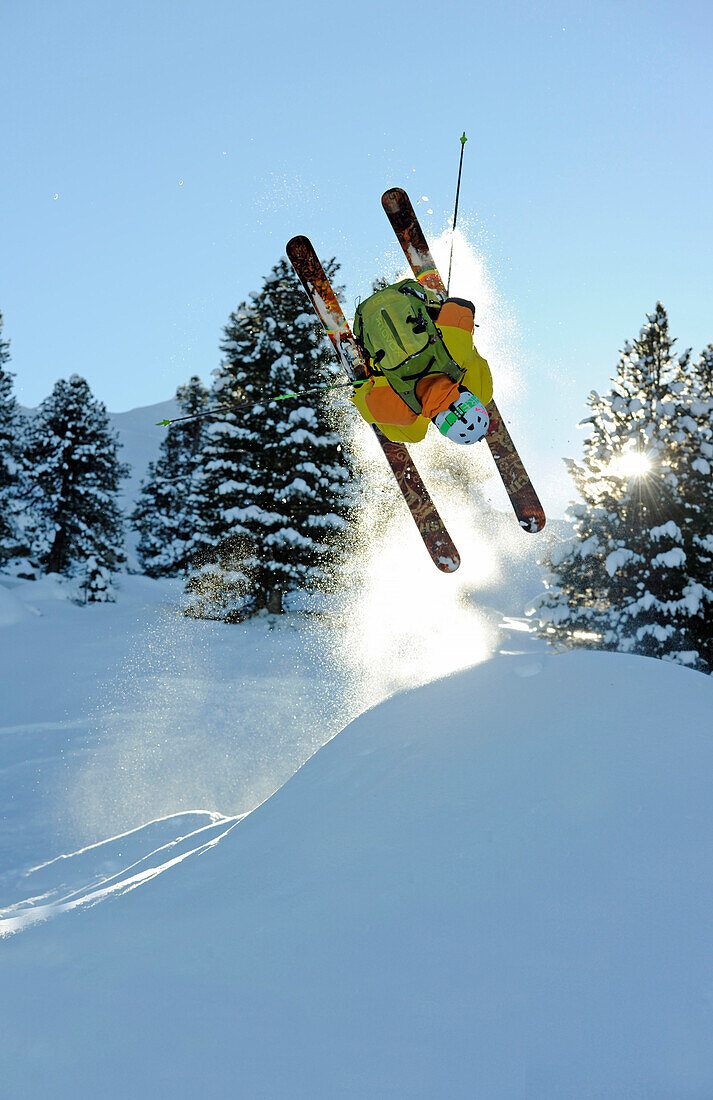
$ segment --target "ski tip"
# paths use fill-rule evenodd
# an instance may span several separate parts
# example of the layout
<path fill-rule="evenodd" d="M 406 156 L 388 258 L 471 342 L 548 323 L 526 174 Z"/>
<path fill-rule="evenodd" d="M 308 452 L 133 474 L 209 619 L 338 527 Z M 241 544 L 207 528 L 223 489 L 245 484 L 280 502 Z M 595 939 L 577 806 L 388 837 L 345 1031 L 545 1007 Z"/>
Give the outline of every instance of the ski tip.
<path fill-rule="evenodd" d="M 303 235 L 296 235 L 287 242 L 286 249 L 288 257 L 292 258 L 293 255 L 297 255 L 307 250 L 307 251 L 314 252 L 310 239 Z"/>
<path fill-rule="evenodd" d="M 456 572 L 460 566 L 461 562 L 460 557 L 456 551 L 455 556 L 452 552 L 448 557 L 433 558 L 434 562 L 439 570 L 448 574 Z"/>
<path fill-rule="evenodd" d="M 410 201 L 406 192 L 400 187 L 388 188 L 383 194 L 381 201 L 384 208 L 388 213 L 390 209 L 408 204 L 410 205 Z"/>

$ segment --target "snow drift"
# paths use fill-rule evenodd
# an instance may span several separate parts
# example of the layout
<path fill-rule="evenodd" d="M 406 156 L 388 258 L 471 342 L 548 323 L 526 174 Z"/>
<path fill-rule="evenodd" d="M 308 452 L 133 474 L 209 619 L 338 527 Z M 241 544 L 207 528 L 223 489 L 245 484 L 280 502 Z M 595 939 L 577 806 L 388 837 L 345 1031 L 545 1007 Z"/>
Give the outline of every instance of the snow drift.
<path fill-rule="evenodd" d="M 6 585 L 0 582 L 0 627 L 12 626 L 31 618 L 32 614 L 31 610 L 13 593 L 9 589 Z"/>
<path fill-rule="evenodd" d="M 503 657 L 388 701 L 359 718 L 315 755 L 281 790 L 239 824 L 219 844 L 116 899 L 45 923 L 2 941 L 0 1057 L 8 1096 L 276 1096 L 699 1097 L 713 1094 L 713 929 L 711 925 L 713 846 L 711 680 L 683 668 L 635 657 L 581 652 L 559 657 L 532 655 Z"/>

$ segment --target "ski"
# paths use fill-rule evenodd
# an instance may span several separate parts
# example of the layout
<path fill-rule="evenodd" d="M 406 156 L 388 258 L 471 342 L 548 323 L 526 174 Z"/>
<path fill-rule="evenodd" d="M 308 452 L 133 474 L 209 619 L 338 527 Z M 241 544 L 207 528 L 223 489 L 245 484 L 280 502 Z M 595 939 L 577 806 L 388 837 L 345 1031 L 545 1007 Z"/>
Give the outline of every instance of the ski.
<path fill-rule="evenodd" d="M 287 254 L 350 380 L 356 382 L 367 378 L 367 371 L 363 358 L 333 289 L 310 241 L 304 236 L 296 236 L 289 241 L 286 248 Z M 427 549 L 435 565 L 443 572 L 453 572 L 460 566 L 460 556 L 405 446 L 388 440 L 376 425 L 372 425 L 373 429 Z"/>
<path fill-rule="evenodd" d="M 542 530 L 546 521 L 545 513 L 507 428 L 493 399 L 488 407 L 491 424 L 486 440 L 520 526 L 526 531 L 534 533 Z M 440 293 L 445 297 L 446 290 L 408 195 L 402 188 L 391 188 L 382 195 L 382 204 L 416 279 L 425 286 Z"/>

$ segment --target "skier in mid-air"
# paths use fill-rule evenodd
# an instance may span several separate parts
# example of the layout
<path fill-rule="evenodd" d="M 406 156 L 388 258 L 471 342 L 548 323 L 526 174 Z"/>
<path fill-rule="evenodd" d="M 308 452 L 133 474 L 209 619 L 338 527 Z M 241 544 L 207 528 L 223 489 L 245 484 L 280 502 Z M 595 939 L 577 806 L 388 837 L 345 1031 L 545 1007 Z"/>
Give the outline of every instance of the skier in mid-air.
<path fill-rule="evenodd" d="M 417 442 L 424 438 L 431 420 L 444 436 L 458 444 L 472 444 L 484 438 L 489 428 L 489 417 L 486 407 L 493 395 L 492 377 L 487 361 L 477 352 L 473 342 L 475 308 L 472 302 L 459 298 L 447 298 L 444 303 L 438 293 L 423 286 L 414 279 L 406 279 L 378 290 L 357 307 L 354 323 L 354 333 L 366 360 L 370 376 L 368 381 L 357 388 L 352 400 L 367 423 L 375 423 L 389 439 L 395 442 Z"/>
<path fill-rule="evenodd" d="M 472 302 L 448 298 L 448 284 L 442 280 L 407 193 L 400 188 L 391 188 L 382 195 L 382 204 L 414 277 L 374 293 L 358 307 L 352 331 L 311 242 L 304 235 L 294 236 L 287 244 L 287 254 L 355 391 L 353 401 L 374 432 L 434 563 L 445 573 L 457 570 L 460 556 L 404 444 L 424 439 L 432 418 L 441 433 L 460 444 L 486 436 L 489 447 L 520 526 L 530 532 L 540 531 L 546 523 L 544 510 L 492 396 L 492 381 L 488 365 L 472 345 L 474 323 Z"/>

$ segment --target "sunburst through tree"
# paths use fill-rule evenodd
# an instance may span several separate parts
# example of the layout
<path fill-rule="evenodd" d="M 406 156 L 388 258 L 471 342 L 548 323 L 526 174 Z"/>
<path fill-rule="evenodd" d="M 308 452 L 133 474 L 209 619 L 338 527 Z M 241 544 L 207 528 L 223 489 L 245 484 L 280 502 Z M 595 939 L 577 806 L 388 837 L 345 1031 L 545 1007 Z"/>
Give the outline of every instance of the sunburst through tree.
<path fill-rule="evenodd" d="M 590 416 L 582 423 L 588 430 L 582 462 L 567 462 L 582 501 L 570 507 L 575 536 L 553 548 L 547 563 L 550 569 L 545 594 L 536 602 L 541 633 L 555 644 L 595 646 L 673 659 L 707 671 L 713 667 L 706 627 L 713 602 L 710 562 L 713 552 L 711 511 L 699 506 L 703 486 L 695 484 L 690 472 L 710 473 L 713 419 L 710 395 L 701 390 L 702 366 L 692 363 L 689 351 L 675 357 L 665 308 L 658 302 L 636 339 L 624 346 L 610 392 L 602 396 L 595 392 L 589 396 Z"/>

